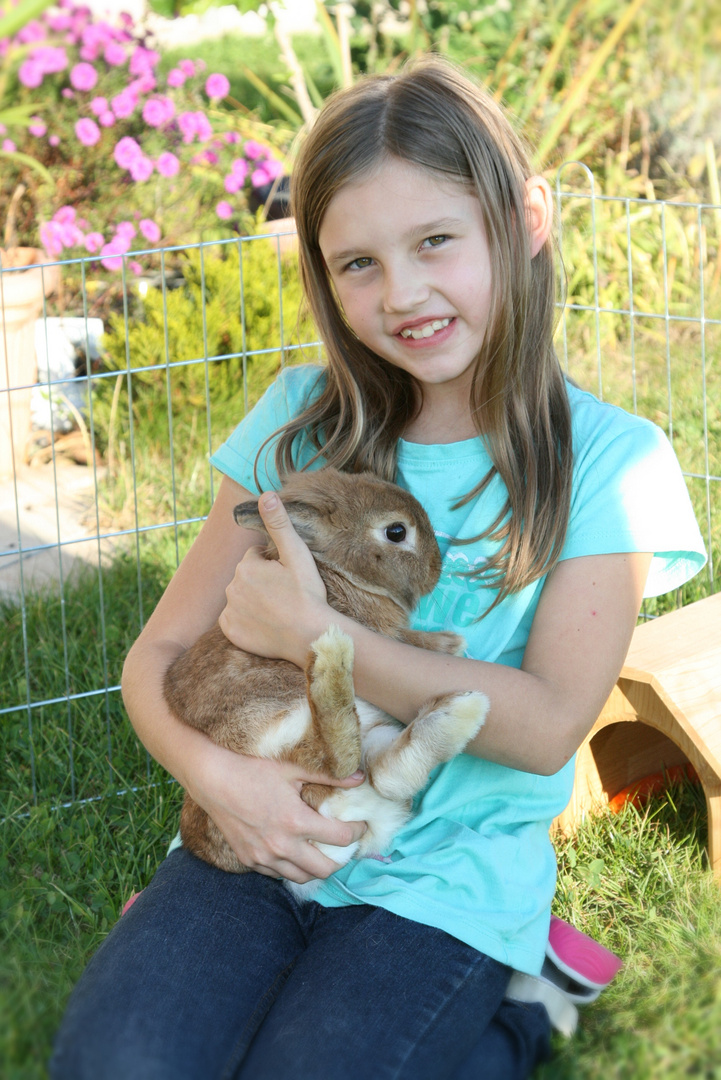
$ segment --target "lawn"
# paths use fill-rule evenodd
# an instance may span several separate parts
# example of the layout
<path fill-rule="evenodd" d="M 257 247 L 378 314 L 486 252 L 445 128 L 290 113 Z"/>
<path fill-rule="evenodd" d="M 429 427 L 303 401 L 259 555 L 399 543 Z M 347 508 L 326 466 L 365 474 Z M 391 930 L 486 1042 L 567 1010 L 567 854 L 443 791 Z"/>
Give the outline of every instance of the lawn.
<path fill-rule="evenodd" d="M 607 814 L 587 823 L 573 839 L 558 841 L 559 881 L 555 910 L 623 956 L 625 968 L 597 1003 L 583 1010 L 579 1030 L 571 1041 L 557 1037 L 555 1061 L 538 1072 L 538 1080 L 679 1080 L 686 1076 L 721 1077 L 721 892 L 707 869 L 705 851 L 706 814 L 699 788 L 675 788 L 639 812 L 630 806 L 618 816 Z M 68 993 L 83 967 L 119 915 L 123 902 L 149 879 L 175 829 L 181 793 L 176 785 L 160 784 L 61 809 L 20 807 L 4 824 L 0 901 L 2 906 L 0 1005 L 5 1021 L 0 1032 L 0 1070 L 5 1080 L 34 1080 L 45 1076 L 45 1060 Z"/>

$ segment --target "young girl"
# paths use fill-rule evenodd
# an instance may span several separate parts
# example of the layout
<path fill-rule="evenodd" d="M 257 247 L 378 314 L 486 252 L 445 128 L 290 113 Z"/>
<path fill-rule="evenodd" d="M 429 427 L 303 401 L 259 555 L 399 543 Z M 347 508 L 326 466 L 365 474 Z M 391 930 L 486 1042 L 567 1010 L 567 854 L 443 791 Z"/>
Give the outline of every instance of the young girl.
<path fill-rule="evenodd" d="M 551 194 L 496 104 L 449 65 L 429 59 L 392 76 L 368 78 L 329 101 L 303 145 L 291 182 L 303 282 L 326 349 L 327 366 L 288 367 L 212 460 L 225 476 L 209 518 L 127 659 L 123 685 L 128 714 L 147 748 L 211 815 L 251 874 L 225 875 L 177 848 L 107 939 L 76 988 L 57 1042 L 52 1074 L 56 1078 L 319 1080 L 523 1078 L 547 1052 L 549 1023 L 545 1008 L 503 1000 L 512 969 L 539 974 L 548 932 L 556 869 L 547 829 L 571 795 L 574 753 L 594 722 L 622 667 L 642 598 L 678 586 L 704 563 L 703 546 L 674 453 L 660 430 L 584 393 L 565 380 L 555 356 Z M 303 664 L 311 642 L 333 622 L 354 638 L 357 693 L 406 723 L 426 700 L 443 692 L 481 689 L 491 701 L 490 716 L 467 752 L 436 771 L 386 860 L 357 859 L 339 870 L 313 843 L 350 844 L 365 825 L 325 820 L 305 805 L 299 794 L 306 781 L 336 782 L 290 765 L 236 756 L 176 721 L 163 701 L 162 680 L 169 663 L 217 621 L 233 643 L 255 653 Z M 385 639 L 330 610 L 312 558 L 274 492 L 283 472 L 325 465 L 372 471 L 411 489 L 429 512 L 444 559 L 441 583 L 414 614 L 416 628 L 458 631 L 468 641 L 465 657 L 447 657 Z M 231 508 L 261 492 L 261 512 L 280 553 L 280 562 L 263 561 L 257 535 L 236 527 Z M 299 906 L 279 878 L 300 882 L 324 878 L 316 900 Z"/>

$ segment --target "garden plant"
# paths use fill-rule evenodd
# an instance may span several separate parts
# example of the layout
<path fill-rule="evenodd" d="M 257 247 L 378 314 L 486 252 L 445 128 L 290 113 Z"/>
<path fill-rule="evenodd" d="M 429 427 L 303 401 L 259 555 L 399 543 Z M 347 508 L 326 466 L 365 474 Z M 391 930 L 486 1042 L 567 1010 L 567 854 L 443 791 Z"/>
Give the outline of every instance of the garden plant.
<path fill-rule="evenodd" d="M 225 74 L 207 71 L 203 59 L 182 59 L 161 74 L 158 68 L 161 57 L 143 30 L 124 12 L 115 23 L 99 18 L 72 0 L 61 0 L 59 5 L 27 23 L 5 46 L 4 94 L 16 103 L 14 112 L 4 112 L 1 147 L 5 161 L 0 196 L 14 212 L 5 238 L 42 245 L 51 259 L 96 255 L 105 270 L 120 272 L 121 258 L 133 248 L 170 244 L 215 235 L 221 222 L 253 224 L 247 194 L 267 190 L 283 173 L 283 165 L 271 147 L 255 138 L 257 126 L 220 107 L 231 87 Z M 140 273 L 140 264 L 130 259 L 129 270 Z"/>

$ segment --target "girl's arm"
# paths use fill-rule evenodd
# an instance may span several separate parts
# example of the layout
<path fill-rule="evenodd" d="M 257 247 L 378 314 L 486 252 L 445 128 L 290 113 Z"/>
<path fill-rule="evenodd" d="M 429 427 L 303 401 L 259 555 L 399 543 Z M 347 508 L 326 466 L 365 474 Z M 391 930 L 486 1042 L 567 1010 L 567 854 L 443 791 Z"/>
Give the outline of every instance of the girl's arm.
<path fill-rule="evenodd" d="M 339 784 L 330 778 L 307 774 L 293 765 L 242 756 L 217 746 L 203 734 L 177 720 L 166 705 L 162 690 L 165 672 L 174 659 L 215 623 L 225 604 L 225 589 L 240 559 L 261 540 L 258 534 L 237 527 L 232 516 L 233 506 L 254 496 L 228 478 L 224 478 L 208 519 L 126 659 L 122 682 L 123 698 L 133 726 L 147 749 L 212 817 L 243 863 L 256 870 L 300 882 L 329 874 L 338 867 L 307 840 L 311 839 L 343 847 L 358 839 L 365 830 L 365 824 L 329 821 L 310 809 L 299 796 L 304 781 Z M 362 781 L 359 777 L 341 782 L 340 786 L 354 786 Z"/>
<path fill-rule="evenodd" d="M 268 493 L 259 500 L 263 518 L 278 547 L 281 562 L 267 563 L 251 550 L 240 563 L 227 593 L 228 604 L 219 619 L 226 636 L 244 649 L 252 639 L 255 652 L 302 663 L 311 642 L 332 622 L 351 635 L 355 644 L 355 681 L 358 694 L 405 722 L 411 721 L 425 701 L 441 693 L 480 689 L 490 698 L 490 712 L 485 724 L 467 752 L 524 771 L 552 775 L 569 760 L 595 722 L 623 666 L 640 606 L 652 555 L 640 552 L 581 557 L 559 563 L 545 581 L 520 669 L 426 651 L 381 637 L 329 608 L 310 553 L 293 529 L 280 500 Z M 293 610 L 293 620 L 283 620 L 283 610 Z"/>

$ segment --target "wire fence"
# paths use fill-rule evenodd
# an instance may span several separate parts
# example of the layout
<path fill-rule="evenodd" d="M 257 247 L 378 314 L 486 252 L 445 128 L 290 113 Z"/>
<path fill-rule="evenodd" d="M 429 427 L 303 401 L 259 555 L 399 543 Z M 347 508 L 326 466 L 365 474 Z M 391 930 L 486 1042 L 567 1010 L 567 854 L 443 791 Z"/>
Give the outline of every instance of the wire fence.
<path fill-rule="evenodd" d="M 291 237 L 277 234 L 118 256 L 118 272 L 101 276 L 90 260 L 73 260 L 27 272 L 5 269 L 0 274 L 0 608 L 3 630 L 0 671 L 1 816 L 23 813 L 39 802 L 62 805 L 164 778 L 138 744 L 123 713 L 119 690 L 123 658 L 208 512 L 216 484 L 208 458 L 284 364 L 322 358 L 322 349 L 302 308 Z M 680 461 L 710 556 L 706 570 L 681 591 L 648 604 L 648 617 L 718 590 L 721 548 L 721 206 L 598 195 L 586 168 L 571 162 L 560 170 L 556 186 L 560 255 L 565 269 L 566 297 L 559 321 L 557 351 L 571 378 L 604 399 L 647 417 L 667 430 Z M 35 310 L 28 300 L 25 323 L 14 311 L 18 281 L 34 274 Z"/>

